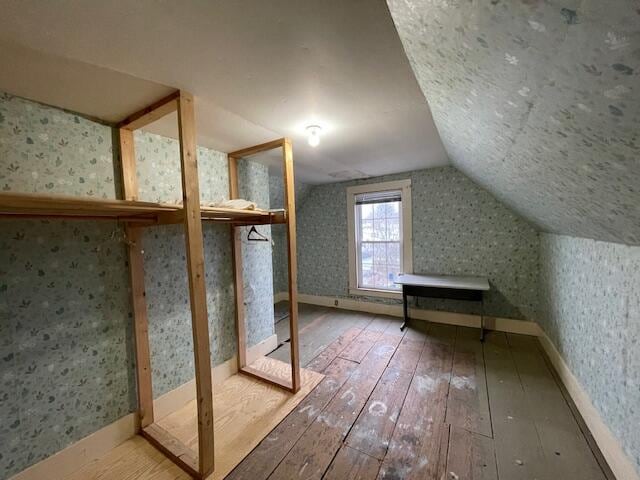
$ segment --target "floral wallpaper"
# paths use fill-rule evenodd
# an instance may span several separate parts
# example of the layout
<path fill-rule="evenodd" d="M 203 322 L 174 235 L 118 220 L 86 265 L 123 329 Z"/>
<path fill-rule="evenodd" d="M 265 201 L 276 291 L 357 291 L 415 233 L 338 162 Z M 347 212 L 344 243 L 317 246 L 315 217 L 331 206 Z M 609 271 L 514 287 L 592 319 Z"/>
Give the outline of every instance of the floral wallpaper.
<path fill-rule="evenodd" d="M 441 167 L 359 181 L 322 185 L 311 187 L 298 217 L 298 249 L 305 254 L 299 256 L 299 292 L 308 294 L 332 296 L 348 296 L 348 254 L 346 188 L 351 185 L 409 178 L 412 182 L 413 267 L 415 273 L 430 273 L 484 275 L 489 278 L 492 288 L 485 299 L 485 314 L 518 319 L 535 320 L 538 285 L 538 233 L 533 227 L 506 208 L 490 194 L 476 185 L 453 167 Z M 479 306 L 474 302 L 428 299 L 420 299 L 419 307 L 427 309 L 479 313 Z M 380 301 L 368 297 L 367 301 Z"/>
<path fill-rule="evenodd" d="M 160 136 L 139 130 L 134 133 L 137 164 L 137 175 L 139 186 L 139 199 L 147 201 L 175 203 L 182 203 L 182 195 L 181 176 L 175 173 L 180 171 L 179 143 L 174 139 Z M 228 198 L 229 192 L 227 159 L 224 153 L 198 146 L 197 152 L 199 175 L 200 197 L 202 202 L 210 202 Z"/>
<path fill-rule="evenodd" d="M 247 240 L 250 227 L 241 227 L 243 271 L 245 313 L 249 346 L 253 345 L 275 333 L 274 324 L 272 252 L 272 242 L 255 242 Z M 239 161 L 238 168 L 239 197 L 257 202 L 259 208 L 269 209 L 269 192 L 268 169 L 266 165 L 244 159 Z M 255 226 L 258 232 L 271 239 L 271 226 Z"/>
<path fill-rule="evenodd" d="M 0 478 L 4 478 L 40 460 L 132 411 L 136 402 L 130 306 L 125 251 L 120 240 L 118 227 L 111 222 L 3 220 L 0 236 L 0 302 L 1 306 L 0 331 L 0 409 L 2 421 L 0 427 Z"/>
<path fill-rule="evenodd" d="M 136 409 L 136 400 L 132 320 L 126 252 L 122 227 L 115 222 L 24 220 L 3 220 L 0 230 L 0 418 L 7 420 L 0 423 L 0 478 L 7 478 Z M 50 193 L 116 198 L 118 189 L 111 128 L 69 113 L 0 92 L 0 184 L 4 191 Z M 180 226 L 149 227 L 144 236 L 146 294 L 149 312 L 154 394 L 158 396 L 193 378 L 193 359 L 183 231 Z M 207 295 L 213 365 L 232 357 L 235 351 L 233 277 L 228 225 L 204 224 Z M 135 134 L 140 194 L 146 200 L 173 201 L 181 199 L 177 141 L 142 132 Z M 270 248 L 263 247 L 258 255 L 254 250 L 245 254 L 245 268 L 261 273 L 268 285 L 248 300 L 250 344 L 255 344 L 273 333 Z M 228 177 L 225 154 L 198 148 L 202 200 L 209 201 L 228 197 Z M 249 162 L 240 186 L 249 185 L 262 203 L 268 200 L 268 173 L 264 167 Z"/>
<path fill-rule="evenodd" d="M 640 9 L 636 0 L 571 0 L 563 2 L 530 0 L 515 1 L 405 0 L 387 0 L 388 5 L 412 68 L 430 106 L 444 145 L 453 164 L 512 208 L 548 232 L 634 245 L 640 245 L 640 30 Z"/>
<path fill-rule="evenodd" d="M 288 262 L 286 238 L 286 227 L 283 225 L 273 225 L 271 229 L 273 241 L 273 287 L 274 293 L 288 292 Z M 269 192 L 270 208 L 277 209 L 284 208 L 284 188 L 282 174 L 278 172 L 277 174 L 270 174 L 269 179 Z M 302 206 L 311 187 L 310 185 L 297 181 L 295 183 L 295 193 L 296 211 L 300 212 Z M 300 253 L 298 249 L 298 257 Z"/>
<path fill-rule="evenodd" d="M 111 128 L 72 114 L 0 92 L 0 163 L 0 183 L 2 190 L 31 193 L 36 192 L 85 196 L 96 196 L 102 198 L 116 198 L 117 187 L 114 181 L 118 174 L 114 169 Z"/>
<path fill-rule="evenodd" d="M 640 423 L 640 247 L 623 245 L 557 235 L 543 234 L 541 238 L 540 264 L 541 270 L 540 323 L 586 391 L 600 413 L 640 472 L 640 435 L 637 427 Z"/>

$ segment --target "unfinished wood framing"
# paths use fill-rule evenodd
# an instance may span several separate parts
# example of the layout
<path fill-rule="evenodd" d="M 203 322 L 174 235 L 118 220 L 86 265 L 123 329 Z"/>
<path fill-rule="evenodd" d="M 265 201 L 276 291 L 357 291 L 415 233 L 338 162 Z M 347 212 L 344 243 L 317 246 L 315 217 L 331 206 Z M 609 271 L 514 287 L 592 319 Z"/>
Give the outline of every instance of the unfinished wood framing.
<path fill-rule="evenodd" d="M 214 429 L 210 342 L 206 296 L 202 221 L 209 221 L 231 224 L 236 286 L 238 349 L 238 364 L 241 372 L 295 393 L 300 390 L 300 373 L 298 355 L 295 242 L 295 205 L 293 183 L 293 168 L 290 141 L 283 139 L 236 152 L 229 155 L 230 198 L 238 198 L 237 161 L 241 156 L 279 147 L 283 148 L 286 194 L 285 210 L 246 210 L 201 206 L 199 188 L 193 95 L 182 91 L 177 91 L 150 106 L 128 117 L 118 124 L 123 199 L 104 199 L 55 195 L 0 193 L 0 218 L 53 218 L 120 221 L 124 223 L 128 251 L 134 324 L 140 434 L 192 477 L 203 480 L 214 471 Z M 177 223 L 184 224 L 193 339 L 197 409 L 198 447 L 197 453 L 154 422 L 153 393 L 149 339 L 149 324 L 145 293 L 142 240 L 144 227 Z M 287 224 L 289 264 L 292 379 L 288 382 L 246 364 L 246 336 L 243 305 L 240 225 Z M 174 111 L 178 113 L 178 123 L 183 204 L 179 205 L 140 201 L 136 169 L 134 131 Z"/>
<path fill-rule="evenodd" d="M 196 140 L 193 97 L 189 93 L 179 91 L 129 117 L 120 124 L 120 145 L 123 186 L 125 201 L 136 201 L 138 196 L 133 130 L 146 125 L 173 111 L 178 110 L 178 123 L 183 200 L 182 208 L 158 212 L 157 223 L 184 223 L 191 312 L 197 397 L 198 435 L 198 453 L 194 451 L 160 427 L 154 422 L 151 365 L 148 334 L 148 321 L 145 297 L 143 259 L 141 249 L 142 233 L 139 228 L 127 226 L 126 231 L 129 247 L 129 260 L 136 339 L 136 362 L 138 386 L 138 406 L 141 425 L 141 435 L 190 475 L 196 478 L 205 478 L 214 470 L 213 400 L 205 277 L 202 226 L 196 152 Z"/>
<path fill-rule="evenodd" d="M 243 158 L 262 152 L 282 147 L 283 159 L 283 175 L 285 194 L 285 205 L 284 220 L 287 236 L 288 271 L 289 287 L 289 306 L 291 381 L 284 381 L 247 364 L 246 359 L 247 342 L 246 335 L 246 323 L 244 307 L 244 288 L 242 260 L 242 243 L 238 224 L 232 225 L 232 235 L 234 267 L 236 306 L 237 358 L 239 371 L 250 376 L 295 393 L 300 390 L 300 374 L 298 326 L 297 281 L 297 261 L 296 252 L 295 193 L 292 149 L 290 140 L 285 138 L 228 153 L 229 175 L 229 191 L 231 199 L 239 198 L 238 169 L 238 163 Z"/>

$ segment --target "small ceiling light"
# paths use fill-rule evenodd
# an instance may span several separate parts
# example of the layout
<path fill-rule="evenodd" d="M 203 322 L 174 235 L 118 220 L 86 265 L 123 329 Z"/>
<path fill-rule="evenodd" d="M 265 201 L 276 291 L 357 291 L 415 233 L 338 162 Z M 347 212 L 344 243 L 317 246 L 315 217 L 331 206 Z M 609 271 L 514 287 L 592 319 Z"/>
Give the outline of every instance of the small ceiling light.
<path fill-rule="evenodd" d="M 307 138 L 308 142 L 311 147 L 315 147 L 319 145 L 320 139 L 321 127 L 317 125 L 313 125 L 306 127 Z"/>

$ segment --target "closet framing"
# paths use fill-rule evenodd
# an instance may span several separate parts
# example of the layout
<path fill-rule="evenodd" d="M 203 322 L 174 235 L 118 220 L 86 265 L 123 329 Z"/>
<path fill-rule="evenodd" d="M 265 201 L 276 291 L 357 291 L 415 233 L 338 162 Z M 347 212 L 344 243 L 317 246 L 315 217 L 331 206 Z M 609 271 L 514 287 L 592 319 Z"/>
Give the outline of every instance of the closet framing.
<path fill-rule="evenodd" d="M 291 140 L 281 139 L 229 153 L 229 198 L 239 198 L 238 164 L 245 157 L 276 148 L 282 148 L 285 195 L 285 210 L 278 211 L 201 207 L 199 189 L 194 104 L 193 95 L 179 90 L 128 117 L 114 127 L 119 131 L 120 159 L 124 200 L 111 200 L 55 195 L 0 193 L 0 218 L 50 218 L 96 220 L 117 220 L 124 224 L 128 252 L 134 322 L 136 366 L 140 434 L 192 477 L 203 480 L 214 471 L 214 425 L 210 343 L 206 294 L 202 221 L 213 221 L 230 225 L 233 254 L 236 310 L 237 360 L 239 372 L 264 381 L 293 393 L 300 390 L 300 373 L 298 349 L 295 214 L 295 197 Z M 193 340 L 197 404 L 198 452 L 194 451 L 154 421 L 148 314 L 145 295 L 142 237 L 143 229 L 153 225 L 184 224 Z M 247 344 L 244 306 L 241 226 L 284 224 L 287 233 L 291 350 L 291 380 L 287 381 L 247 365 Z M 183 204 L 176 205 L 139 201 L 133 132 L 173 112 L 177 112 L 179 138 Z"/>

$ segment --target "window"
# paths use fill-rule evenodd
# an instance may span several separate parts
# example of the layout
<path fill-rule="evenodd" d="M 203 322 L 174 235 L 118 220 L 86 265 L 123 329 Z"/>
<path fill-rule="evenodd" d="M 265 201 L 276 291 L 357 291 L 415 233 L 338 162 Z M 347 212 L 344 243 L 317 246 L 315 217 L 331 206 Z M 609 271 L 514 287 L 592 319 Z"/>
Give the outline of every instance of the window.
<path fill-rule="evenodd" d="M 351 294 L 393 297 L 400 295 L 400 289 L 394 282 L 399 273 L 412 271 L 411 252 L 411 197 L 410 180 L 398 181 L 352 187 L 347 188 L 349 232 L 349 259 L 350 275 L 349 290 Z"/>

